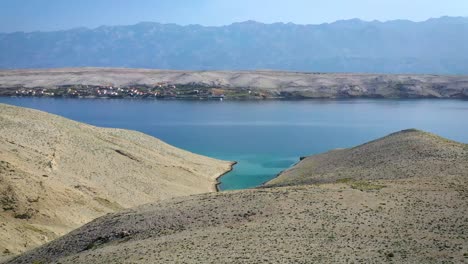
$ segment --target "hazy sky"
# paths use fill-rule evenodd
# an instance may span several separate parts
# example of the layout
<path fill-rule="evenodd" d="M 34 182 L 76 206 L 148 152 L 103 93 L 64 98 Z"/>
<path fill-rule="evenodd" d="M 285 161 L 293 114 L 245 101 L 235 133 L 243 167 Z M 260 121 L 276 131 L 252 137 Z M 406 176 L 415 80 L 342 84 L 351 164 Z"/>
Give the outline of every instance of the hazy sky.
<path fill-rule="evenodd" d="M 254 20 L 267 23 L 276 22 L 292 22 L 300 24 L 316 24 L 344 19 L 359 18 L 366 20 L 378 20 L 407 19 L 415 21 L 421 21 L 432 17 L 449 16 L 468 16 L 468 0 L 299 0 L 0 0 L 0 32 L 44 30 L 45 31 L 65 29 L 80 27 L 97 27 L 101 25 L 126 25 L 146 21 L 183 24 L 224 25 L 247 20 Z"/>

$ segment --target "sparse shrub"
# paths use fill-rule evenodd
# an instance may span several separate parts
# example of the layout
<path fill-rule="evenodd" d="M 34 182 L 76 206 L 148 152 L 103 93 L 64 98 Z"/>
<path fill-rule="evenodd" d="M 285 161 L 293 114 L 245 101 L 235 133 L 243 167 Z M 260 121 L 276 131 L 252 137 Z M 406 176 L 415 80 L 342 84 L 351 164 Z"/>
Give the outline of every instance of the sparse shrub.
<path fill-rule="evenodd" d="M 385 187 L 384 185 L 374 184 L 370 182 L 366 181 L 358 181 L 354 180 L 351 178 L 344 178 L 336 180 L 336 184 L 337 183 L 349 184 L 351 188 L 356 189 L 363 191 L 379 190 Z"/>
<path fill-rule="evenodd" d="M 353 179 L 351 178 L 344 178 L 336 180 L 336 183 L 349 183 L 353 181 Z"/>
<path fill-rule="evenodd" d="M 369 182 L 365 181 L 357 181 L 351 183 L 351 188 L 360 190 L 361 191 L 366 191 L 379 190 L 385 187 L 384 185 L 373 184 Z"/>
<path fill-rule="evenodd" d="M 110 241 L 109 237 L 99 237 L 93 241 L 86 246 L 84 250 L 90 250 L 95 249 L 101 245 L 105 244 L 106 243 Z"/>
<path fill-rule="evenodd" d="M 31 219 L 37 212 L 37 211 L 31 208 L 29 208 L 25 211 L 21 212 L 15 212 L 14 217 L 14 218 L 21 219 Z"/>
<path fill-rule="evenodd" d="M 0 193 L 0 206 L 6 211 L 10 210 L 14 210 L 16 207 L 17 199 L 14 191 L 12 187 L 11 186 L 7 186 L 7 187 L 4 191 Z"/>

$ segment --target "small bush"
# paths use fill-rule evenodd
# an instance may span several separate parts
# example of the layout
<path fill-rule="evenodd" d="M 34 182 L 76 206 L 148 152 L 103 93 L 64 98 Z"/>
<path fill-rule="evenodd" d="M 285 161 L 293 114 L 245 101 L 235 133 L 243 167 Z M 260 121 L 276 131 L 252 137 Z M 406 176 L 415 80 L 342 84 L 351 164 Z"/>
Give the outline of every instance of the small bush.
<path fill-rule="evenodd" d="M 366 181 L 358 181 L 354 180 L 351 178 L 344 178 L 336 180 L 336 184 L 337 183 L 349 184 L 350 187 L 354 189 L 357 189 L 363 191 L 379 190 L 385 187 L 384 185 L 373 184 L 373 183 Z"/>
<path fill-rule="evenodd" d="M 373 184 L 369 182 L 365 181 L 356 181 L 351 183 L 351 188 L 360 190 L 361 191 L 366 191 L 379 190 L 385 187 L 384 185 Z"/>
<path fill-rule="evenodd" d="M 353 181 L 353 179 L 349 178 L 341 178 L 343 179 L 339 179 L 335 182 L 338 183 L 349 183 Z"/>

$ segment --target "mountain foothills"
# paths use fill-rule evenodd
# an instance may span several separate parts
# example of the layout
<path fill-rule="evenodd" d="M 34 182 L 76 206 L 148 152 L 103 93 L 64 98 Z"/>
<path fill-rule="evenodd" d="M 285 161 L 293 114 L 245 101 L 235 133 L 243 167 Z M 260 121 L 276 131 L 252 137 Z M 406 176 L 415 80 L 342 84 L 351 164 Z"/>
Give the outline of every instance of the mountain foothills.
<path fill-rule="evenodd" d="M 265 71 L 186 71 L 114 68 L 63 68 L 59 69 L 14 70 L 0 70 L 0 96 L 30 96 L 43 97 L 130 98 L 185 99 L 295 99 L 320 98 L 468 98 L 468 76 L 442 75 L 390 74 L 315 73 L 295 72 Z"/>
<path fill-rule="evenodd" d="M 48 242 L 104 214 L 147 203 L 178 196 L 217 191 L 215 187 L 217 177 L 231 169 L 231 163 L 217 160 L 187 152 L 168 145 L 153 137 L 137 132 L 118 129 L 100 128 L 80 123 L 50 114 L 34 110 L 0 104 L 0 256 L 7 257 Z"/>
<path fill-rule="evenodd" d="M 20 32 L 0 34 L 0 68 L 35 68 L 80 67 L 86 66 L 204 70 L 269 69 L 299 71 L 328 72 L 414 73 L 468 74 L 468 18 L 460 17 L 443 17 L 420 22 L 401 20 L 383 22 L 375 21 L 367 22 L 356 19 L 339 21 L 333 23 L 316 25 L 300 25 L 289 23 L 266 24 L 250 21 L 217 27 L 208 27 L 197 25 L 180 26 L 175 24 L 163 24 L 146 22 L 128 26 L 104 26 L 93 29 L 81 28 L 51 32 Z"/>
<path fill-rule="evenodd" d="M 385 262 L 408 263 L 461 263 L 468 259 L 468 146 L 417 130 L 405 130 L 351 149 L 337 150 L 304 159 L 298 164 L 261 188 L 239 191 L 205 194 L 174 198 L 106 215 L 52 242 L 12 259 L 9 263 L 240 263 L 334 263 L 338 262 L 357 263 L 380 263 Z"/>

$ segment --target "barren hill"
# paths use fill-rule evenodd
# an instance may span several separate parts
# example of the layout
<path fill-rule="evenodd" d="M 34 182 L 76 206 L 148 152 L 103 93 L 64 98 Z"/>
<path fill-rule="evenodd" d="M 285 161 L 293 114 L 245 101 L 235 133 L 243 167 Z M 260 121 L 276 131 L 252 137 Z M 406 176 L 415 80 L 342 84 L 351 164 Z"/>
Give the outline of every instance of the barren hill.
<path fill-rule="evenodd" d="M 204 157 L 178 149 L 150 136 L 138 132 L 116 129 L 100 128 L 76 122 L 54 115 L 34 110 L 0 104 L 0 253 L 4 255 L 21 252 L 49 241 L 74 229 L 99 216 L 126 208 L 173 197 L 215 191 L 216 178 L 231 169 L 231 163 Z"/>
<path fill-rule="evenodd" d="M 460 175 L 468 172 L 468 146 L 457 142 L 451 141 L 433 134 L 413 129 L 409 129 L 388 136 L 353 148 L 334 150 L 326 153 L 305 158 L 295 166 L 283 172 L 276 178 L 266 183 L 267 186 L 278 186 L 323 183 L 349 179 L 356 180 L 396 179 L 426 176 L 442 177 L 446 175 Z"/>
<path fill-rule="evenodd" d="M 402 166 L 395 173 L 415 169 L 414 172 L 385 177 L 370 177 L 366 180 L 349 179 L 335 182 L 333 177 L 322 184 L 306 185 L 300 180 L 298 186 L 267 188 L 181 197 L 142 206 L 99 218 L 59 239 L 14 259 L 10 263 L 236 263 L 378 263 L 386 262 L 405 263 L 421 263 L 464 262 L 468 257 L 468 169 L 447 169 L 454 166 L 460 168 L 468 164 L 468 146 L 417 131 L 404 131 L 356 148 L 363 151 L 346 157 L 346 163 L 335 158 L 336 166 L 349 166 L 350 176 L 343 171 L 343 179 L 356 177 L 353 167 L 358 164 L 364 167 L 376 165 L 374 158 L 393 166 Z M 381 147 L 391 158 L 373 157 Z M 405 149 L 415 149 L 412 157 L 399 150 Z M 428 170 L 420 168 L 431 164 Z M 414 162 L 413 168 L 405 165 Z M 446 147 L 448 152 L 439 152 Z M 296 170 L 292 169 L 290 178 Z M 426 175 L 430 168 L 433 172 Z"/>
<path fill-rule="evenodd" d="M 226 93 L 236 97 L 249 90 L 257 92 L 266 98 L 352 98 L 356 97 L 369 98 L 468 98 L 468 76 L 418 75 L 350 74 L 285 72 L 277 71 L 187 71 L 113 68 L 64 68 L 60 69 L 12 70 L 0 70 L 0 91 L 20 87 L 32 88 L 36 87 L 49 88 L 61 86 L 86 85 L 119 86 L 146 85 L 155 85 L 159 83 L 168 83 L 176 85 L 192 85 L 197 87 L 202 86 L 226 89 Z"/>

